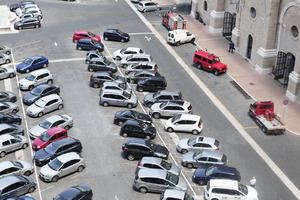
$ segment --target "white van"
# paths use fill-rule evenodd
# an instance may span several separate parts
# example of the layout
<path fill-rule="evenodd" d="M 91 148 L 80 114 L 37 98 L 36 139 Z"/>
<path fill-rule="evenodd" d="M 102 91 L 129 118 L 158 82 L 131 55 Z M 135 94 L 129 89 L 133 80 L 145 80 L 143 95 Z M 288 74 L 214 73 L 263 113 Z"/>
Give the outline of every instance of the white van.
<path fill-rule="evenodd" d="M 177 30 L 169 31 L 168 33 L 167 42 L 170 44 L 175 45 L 179 45 L 185 43 L 191 42 L 192 44 L 195 40 L 195 35 L 189 32 L 188 30 L 179 29 Z"/>

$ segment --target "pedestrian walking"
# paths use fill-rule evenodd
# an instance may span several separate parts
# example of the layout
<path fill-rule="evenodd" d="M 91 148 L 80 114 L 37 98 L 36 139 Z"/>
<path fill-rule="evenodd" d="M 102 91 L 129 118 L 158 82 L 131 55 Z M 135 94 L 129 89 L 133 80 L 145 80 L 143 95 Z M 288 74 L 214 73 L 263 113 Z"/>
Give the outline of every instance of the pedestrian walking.
<path fill-rule="evenodd" d="M 233 42 L 231 40 L 229 43 L 229 47 L 228 52 L 233 53 L 234 49 L 235 51 L 235 46 Z"/>
<path fill-rule="evenodd" d="M 253 177 L 252 178 L 249 182 L 251 187 L 255 188 L 256 183 L 256 179 L 257 178 Z"/>

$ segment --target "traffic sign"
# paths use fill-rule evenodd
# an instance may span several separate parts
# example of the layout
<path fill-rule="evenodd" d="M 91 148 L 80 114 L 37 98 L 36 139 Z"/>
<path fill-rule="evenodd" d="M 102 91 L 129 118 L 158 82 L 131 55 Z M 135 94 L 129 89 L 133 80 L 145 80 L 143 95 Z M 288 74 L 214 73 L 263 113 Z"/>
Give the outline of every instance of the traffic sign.
<path fill-rule="evenodd" d="M 287 105 L 289 102 L 288 98 L 287 100 L 286 98 L 283 102 L 283 105 Z"/>

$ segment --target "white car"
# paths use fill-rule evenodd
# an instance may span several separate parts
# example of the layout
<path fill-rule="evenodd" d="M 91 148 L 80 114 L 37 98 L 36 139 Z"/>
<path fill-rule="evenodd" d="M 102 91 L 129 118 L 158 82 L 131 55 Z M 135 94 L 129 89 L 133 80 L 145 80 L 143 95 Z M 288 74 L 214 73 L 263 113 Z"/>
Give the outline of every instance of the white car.
<path fill-rule="evenodd" d="M 165 124 L 164 129 L 169 132 L 177 131 L 180 132 L 190 132 L 195 135 L 199 134 L 202 130 L 203 128 L 203 124 L 200 116 L 191 114 L 179 114 L 181 115 L 177 115 L 167 120 Z"/>
<path fill-rule="evenodd" d="M 38 6 L 39 5 L 33 4 L 26 4 L 25 6 L 21 8 L 17 8 L 15 12 L 18 17 L 22 16 L 25 12 L 26 13 L 27 10 L 30 9 L 40 10 Z"/>
<path fill-rule="evenodd" d="M 120 49 L 115 51 L 113 54 L 113 59 L 118 60 L 120 60 L 131 55 L 140 54 L 144 54 L 144 51 L 140 48 L 132 47 L 128 47 L 126 48 Z"/>
<path fill-rule="evenodd" d="M 59 110 L 63 108 L 63 101 L 61 97 L 59 95 L 55 94 L 51 94 L 41 98 L 41 99 L 38 100 L 33 104 L 28 107 L 26 111 L 26 114 L 31 117 L 40 117 L 47 113 L 48 113 L 57 109 L 59 109 Z"/>
<path fill-rule="evenodd" d="M 53 76 L 50 72 L 49 70 L 45 69 L 41 69 L 32 72 L 24 78 L 22 78 L 19 82 L 19 88 L 22 90 L 32 90 L 35 86 L 46 83 L 48 84 L 52 84 L 53 82 Z"/>
<path fill-rule="evenodd" d="M 152 61 L 152 57 L 150 55 L 146 54 L 133 54 L 135 55 L 131 55 L 127 57 L 125 57 L 121 60 L 119 65 L 120 67 L 124 67 L 124 68 L 128 66 L 129 65 L 147 61 L 149 62 Z"/>
<path fill-rule="evenodd" d="M 68 130 L 69 129 L 72 127 L 73 127 L 73 120 L 70 116 L 65 114 L 63 115 L 57 114 L 59 115 L 54 115 L 50 117 L 47 118 L 37 125 L 33 127 L 29 130 L 29 134 L 31 139 L 34 139 L 38 137 L 43 133 L 49 129 L 58 126 Z"/>
<path fill-rule="evenodd" d="M 5 67 L 7 68 L 0 67 L 0 79 L 13 78 L 15 75 L 15 71 L 14 69 L 10 67 Z"/>
<path fill-rule="evenodd" d="M 152 1 L 146 0 L 144 1 L 140 1 L 137 6 L 138 11 L 142 12 L 155 11 L 160 10 L 160 8 L 158 4 Z"/>
<path fill-rule="evenodd" d="M 217 150 L 217 152 L 220 148 L 219 146 L 220 142 L 219 141 L 215 139 L 210 137 L 199 136 L 195 138 L 189 138 L 191 139 L 185 138 L 180 140 L 176 147 L 176 150 L 180 153 L 186 153 L 190 151 L 209 150 Z"/>
<path fill-rule="evenodd" d="M 31 163 L 24 161 L 3 161 L 1 162 L 0 163 L 0 178 L 11 175 L 22 175 L 29 176 L 33 173 L 34 169 L 32 163 Z"/>
<path fill-rule="evenodd" d="M 167 42 L 170 44 L 175 45 L 179 45 L 185 43 L 190 43 L 188 42 L 194 43 L 195 39 L 195 35 L 189 32 L 188 30 L 179 29 L 177 30 L 169 31 L 168 33 Z"/>

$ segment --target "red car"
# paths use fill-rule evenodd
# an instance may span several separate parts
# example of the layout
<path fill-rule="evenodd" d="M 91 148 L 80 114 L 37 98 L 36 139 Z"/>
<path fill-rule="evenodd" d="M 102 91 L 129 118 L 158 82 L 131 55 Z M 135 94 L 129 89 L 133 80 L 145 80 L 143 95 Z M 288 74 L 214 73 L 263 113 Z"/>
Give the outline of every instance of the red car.
<path fill-rule="evenodd" d="M 68 137 L 67 132 L 67 130 L 61 127 L 54 127 L 50 129 L 49 129 L 34 140 L 33 140 L 32 144 L 32 148 L 36 151 L 45 147 L 51 143 L 58 140 Z"/>
<path fill-rule="evenodd" d="M 88 31 L 76 31 L 73 35 L 73 42 L 77 42 L 78 41 L 81 39 L 92 39 L 97 42 L 101 42 L 101 40 L 100 36 Z"/>

